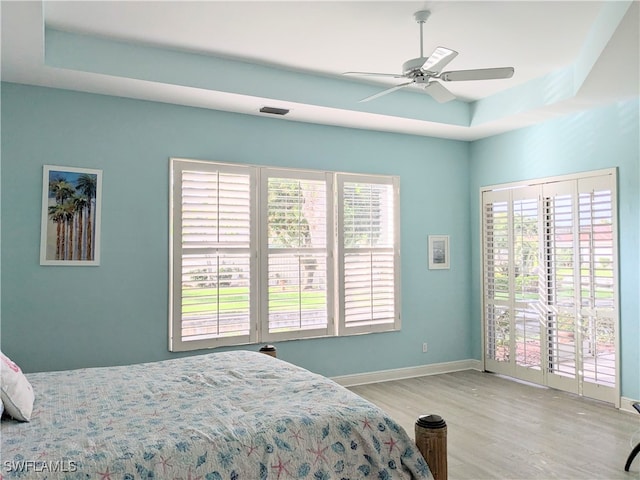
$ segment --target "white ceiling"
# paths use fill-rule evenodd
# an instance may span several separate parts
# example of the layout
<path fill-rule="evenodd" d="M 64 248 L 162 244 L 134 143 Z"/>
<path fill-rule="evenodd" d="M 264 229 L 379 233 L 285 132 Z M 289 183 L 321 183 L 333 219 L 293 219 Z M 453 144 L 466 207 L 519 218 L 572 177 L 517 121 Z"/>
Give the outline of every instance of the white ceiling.
<path fill-rule="evenodd" d="M 292 113 L 284 119 L 467 140 L 488 136 L 591 106 L 638 96 L 638 33 L 640 18 L 637 0 L 618 18 L 608 12 L 611 1 L 521 1 L 499 2 L 473 1 L 256 1 L 142 1 L 2 2 L 2 80 L 63 88 L 255 114 L 263 104 L 292 108 Z M 283 79 L 303 73 L 340 81 L 327 82 L 327 96 L 335 95 L 336 88 L 358 86 L 368 93 L 353 97 L 353 104 L 304 100 L 304 95 L 274 97 L 257 78 L 250 91 L 240 93 L 217 88 L 196 89 L 161 80 L 129 78 L 118 74 L 107 75 L 66 68 L 54 68 L 45 64 L 43 24 L 53 29 L 163 48 L 249 62 L 283 69 Z M 399 80 L 343 77 L 345 71 L 400 73 L 403 61 L 420 56 L 420 31 L 412 13 L 426 8 L 432 12 L 424 27 L 424 56 L 438 46 L 446 46 L 460 53 L 445 69 L 450 70 L 513 66 L 516 72 L 512 79 L 445 83 L 458 98 L 449 108 L 464 102 L 472 112 L 507 89 L 516 95 L 527 95 L 529 85 L 538 88 L 541 80 L 587 59 L 589 71 L 579 90 L 554 102 L 531 103 L 527 111 L 510 109 L 494 114 L 492 121 L 459 125 L 407 115 L 391 104 L 409 96 L 396 92 L 363 105 L 358 100 Z M 414 106 L 434 109 L 439 106 L 417 88 L 410 98 Z"/>

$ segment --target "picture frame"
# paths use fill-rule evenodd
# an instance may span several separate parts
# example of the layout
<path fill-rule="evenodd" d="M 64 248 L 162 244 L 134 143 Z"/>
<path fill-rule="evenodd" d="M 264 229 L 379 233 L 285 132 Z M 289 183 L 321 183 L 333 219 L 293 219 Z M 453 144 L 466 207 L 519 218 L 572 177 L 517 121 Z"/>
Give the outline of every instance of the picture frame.
<path fill-rule="evenodd" d="M 449 235 L 428 235 L 428 269 L 450 269 L 450 260 Z"/>
<path fill-rule="evenodd" d="M 96 266 L 100 265 L 100 246 L 102 179 L 102 170 L 51 165 L 43 165 L 43 176 L 40 260 L 40 265 Z"/>

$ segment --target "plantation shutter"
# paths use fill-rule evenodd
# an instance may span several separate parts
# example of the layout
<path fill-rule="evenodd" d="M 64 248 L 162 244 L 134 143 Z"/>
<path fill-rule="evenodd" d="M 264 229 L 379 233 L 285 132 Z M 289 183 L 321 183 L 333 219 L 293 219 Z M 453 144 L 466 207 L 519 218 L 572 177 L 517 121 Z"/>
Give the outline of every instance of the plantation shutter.
<path fill-rule="evenodd" d="M 330 239 L 332 235 L 332 223 L 328 221 L 332 206 L 328 193 L 332 188 L 332 175 L 319 172 L 299 172 L 288 170 L 265 169 L 263 181 L 263 218 L 265 218 L 267 252 L 262 284 L 269 286 L 263 293 L 263 311 L 267 312 L 266 324 L 263 328 L 263 338 L 273 341 L 304 336 L 315 336 L 326 335 L 333 332 L 333 325 L 329 320 L 329 306 L 332 302 L 333 277 L 333 266 L 328 260 Z"/>
<path fill-rule="evenodd" d="M 614 184 L 611 175 L 586 179 L 581 179 L 578 183 L 580 289 L 581 293 L 580 307 L 581 327 L 581 360 L 584 382 L 584 394 L 596 398 L 607 397 L 606 391 L 612 391 L 616 385 L 617 372 L 616 368 L 618 352 L 616 332 L 617 328 L 618 308 L 616 281 L 616 268 L 617 262 L 615 245 L 616 231 L 615 225 L 616 207 L 613 195 Z"/>
<path fill-rule="evenodd" d="M 484 276 L 485 300 L 484 304 L 485 312 L 485 348 L 488 361 L 501 362 L 508 362 L 511 357 L 511 314 L 510 310 L 511 294 L 509 275 L 511 268 L 511 210 L 509 190 L 483 193 L 483 220 Z"/>
<path fill-rule="evenodd" d="M 539 260 L 540 238 L 539 201 L 539 187 L 525 187 L 483 192 L 483 231 L 485 337 L 485 354 L 488 367 L 500 373 L 515 375 L 530 381 L 542 381 L 542 360 L 544 344 L 542 337 L 545 311 L 540 304 L 540 284 L 542 273 Z"/>
<path fill-rule="evenodd" d="M 548 373 L 548 385 L 575 393 L 579 390 L 578 366 L 576 360 L 577 353 L 576 328 L 578 322 L 576 306 L 577 295 L 576 266 L 576 220 L 575 181 L 549 183 L 543 186 L 545 237 L 545 292 L 547 311 Z"/>
<path fill-rule="evenodd" d="M 360 177 L 340 175 L 338 179 L 339 233 L 339 262 L 340 276 L 344 282 L 340 291 L 340 325 L 342 330 L 353 332 L 379 331 L 399 328 L 399 253 L 397 241 L 399 216 L 398 211 L 397 178 Z"/>
<path fill-rule="evenodd" d="M 616 281 L 615 217 L 615 202 L 613 197 L 614 177 L 610 175 L 584 177 L 570 182 L 560 182 L 545 186 L 545 204 L 548 227 L 548 276 L 547 283 L 549 302 L 548 339 L 549 345 L 549 385 L 607 401 L 615 401 L 617 380 L 617 337 L 618 307 Z"/>
<path fill-rule="evenodd" d="M 172 352 L 262 342 L 395 330 L 400 328 L 399 263 L 399 189 L 397 177 L 341 174 L 333 172 L 236 165 L 183 159 L 171 159 L 170 246 L 170 290 L 169 347 Z"/>
<path fill-rule="evenodd" d="M 542 366 L 544 351 L 544 326 L 545 312 L 540 303 L 540 283 L 542 276 L 542 270 L 540 264 L 540 223 L 539 214 L 540 188 L 536 186 L 529 186 L 512 190 L 513 232 L 513 263 L 514 323 L 515 365 L 517 375 L 530 381 L 542 382 Z"/>
<path fill-rule="evenodd" d="M 173 236 L 174 250 L 173 278 L 173 291 L 171 350 L 198 349 L 198 343 L 209 346 L 213 338 L 220 345 L 248 342 L 251 336 L 250 321 L 252 311 L 250 298 L 252 287 L 252 235 L 251 228 L 252 206 L 252 174 L 248 168 L 174 160 Z"/>
<path fill-rule="evenodd" d="M 615 170 L 586 173 L 482 191 L 483 225 L 483 262 L 484 356 L 486 369 L 582 395 L 619 404 L 618 302 L 615 179 Z"/>

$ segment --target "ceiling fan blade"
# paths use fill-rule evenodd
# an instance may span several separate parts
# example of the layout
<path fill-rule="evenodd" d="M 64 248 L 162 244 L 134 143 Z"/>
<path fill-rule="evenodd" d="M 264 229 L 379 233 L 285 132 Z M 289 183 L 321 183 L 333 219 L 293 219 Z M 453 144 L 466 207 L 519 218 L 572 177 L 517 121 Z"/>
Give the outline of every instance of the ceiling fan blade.
<path fill-rule="evenodd" d="M 421 68 L 422 71 L 434 74 L 440 73 L 443 68 L 458 55 L 458 52 L 449 49 L 444 47 L 437 47 L 428 58 Z"/>
<path fill-rule="evenodd" d="M 425 91 L 434 98 L 437 102 L 441 103 L 445 103 L 455 99 L 455 95 L 452 93 L 440 83 L 435 81 L 430 81 L 425 87 Z"/>
<path fill-rule="evenodd" d="M 412 80 L 411 82 L 407 82 L 393 87 L 382 91 L 380 92 L 365 98 L 359 101 L 360 102 L 366 102 L 377 98 L 382 96 L 393 92 L 399 89 L 412 84 L 413 83 L 414 83 Z"/>
<path fill-rule="evenodd" d="M 444 72 L 437 77 L 444 81 L 460 81 L 479 80 L 502 79 L 511 78 L 514 73 L 514 67 L 502 67 L 500 68 L 493 68 L 469 70 L 464 70 Z"/>
<path fill-rule="evenodd" d="M 404 75 L 400 74 L 374 73 L 376 72 L 344 72 L 343 75 L 367 76 L 393 77 L 394 78 L 405 78 Z"/>

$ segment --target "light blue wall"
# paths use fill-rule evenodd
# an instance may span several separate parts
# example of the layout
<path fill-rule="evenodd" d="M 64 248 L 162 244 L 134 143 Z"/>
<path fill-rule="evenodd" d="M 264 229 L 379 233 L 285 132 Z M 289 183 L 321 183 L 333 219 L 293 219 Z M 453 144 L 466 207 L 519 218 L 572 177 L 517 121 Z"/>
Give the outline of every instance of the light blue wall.
<path fill-rule="evenodd" d="M 1 349 L 29 372 L 159 360 L 175 356 L 167 350 L 168 298 L 168 177 L 170 156 L 268 165 L 400 175 L 401 180 L 402 332 L 285 342 L 277 344 L 279 357 L 330 376 L 468 359 L 472 352 L 469 331 L 470 303 L 469 144 L 462 142 L 313 125 L 164 104 L 12 84 L 2 84 L 2 260 Z M 102 250 L 100 267 L 44 267 L 39 265 L 42 166 L 48 164 L 103 169 Z M 451 234 L 452 266 L 447 272 L 427 270 L 427 234 Z M 422 341 L 429 341 L 429 353 L 421 353 Z"/>
<path fill-rule="evenodd" d="M 1 348 L 27 371 L 49 370 L 158 360 L 175 356 L 167 350 L 168 232 L 168 158 L 172 156 L 291 167 L 392 174 L 401 176 L 402 228 L 402 332 L 278 343 L 279 356 L 310 369 L 330 376 L 373 371 L 480 357 L 479 192 L 480 186 L 617 166 L 619 173 L 622 395 L 640 399 L 639 256 L 640 222 L 639 109 L 638 100 L 593 110 L 472 143 L 304 124 L 172 105 L 2 83 L 1 273 Z M 98 267 L 40 267 L 39 258 L 42 170 L 44 163 L 103 169 L 102 265 Z M 429 271 L 426 267 L 427 234 L 451 234 L 451 271 Z M 421 353 L 422 341 L 429 341 L 429 353 Z"/>
<path fill-rule="evenodd" d="M 618 167 L 618 204 L 619 226 L 621 373 L 622 395 L 634 399 L 640 399 L 640 272 L 639 243 L 640 235 L 640 146 L 639 103 L 637 99 L 549 121 L 549 122 L 471 143 L 470 179 L 471 183 L 472 273 L 473 286 L 471 293 L 472 310 L 471 327 L 473 358 L 481 358 L 480 267 L 480 224 L 479 191 L 482 186 L 614 167 Z"/>

